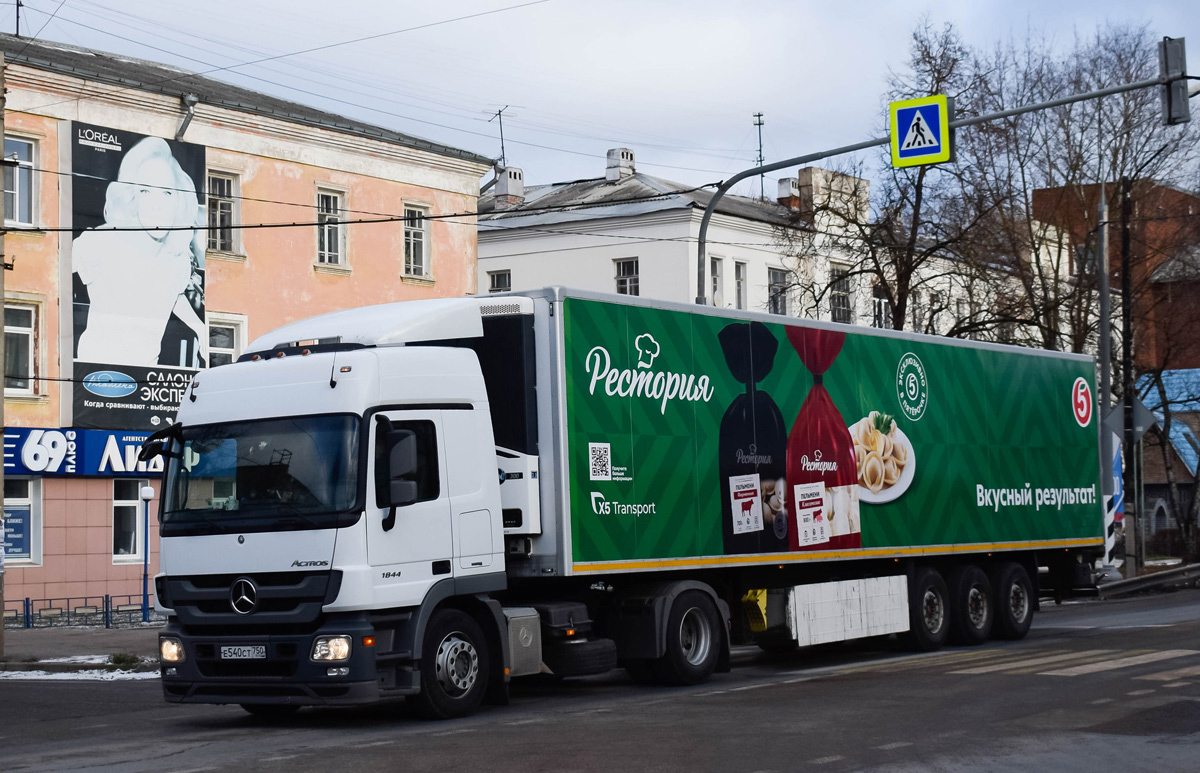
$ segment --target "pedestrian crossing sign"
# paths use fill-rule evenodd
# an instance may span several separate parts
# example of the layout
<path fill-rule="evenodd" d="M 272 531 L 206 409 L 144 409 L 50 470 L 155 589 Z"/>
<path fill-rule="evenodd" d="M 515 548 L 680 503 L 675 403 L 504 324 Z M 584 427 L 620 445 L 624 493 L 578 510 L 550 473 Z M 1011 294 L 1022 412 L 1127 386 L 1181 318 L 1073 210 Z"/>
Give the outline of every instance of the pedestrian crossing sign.
<path fill-rule="evenodd" d="M 950 161 L 952 154 L 952 141 L 948 101 L 944 94 L 890 103 L 890 129 L 892 164 L 896 168 L 935 164 Z"/>

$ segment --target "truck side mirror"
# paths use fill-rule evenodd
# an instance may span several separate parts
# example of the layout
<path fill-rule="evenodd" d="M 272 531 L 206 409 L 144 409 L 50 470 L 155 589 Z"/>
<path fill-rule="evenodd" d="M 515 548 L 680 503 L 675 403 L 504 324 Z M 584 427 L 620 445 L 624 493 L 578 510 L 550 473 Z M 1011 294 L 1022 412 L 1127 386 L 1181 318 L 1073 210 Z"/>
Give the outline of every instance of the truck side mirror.
<path fill-rule="evenodd" d="M 182 425 L 178 424 L 173 424 L 157 431 L 144 440 L 138 454 L 138 462 L 147 462 L 159 456 L 176 456 L 168 452 L 171 441 L 181 437 Z"/>

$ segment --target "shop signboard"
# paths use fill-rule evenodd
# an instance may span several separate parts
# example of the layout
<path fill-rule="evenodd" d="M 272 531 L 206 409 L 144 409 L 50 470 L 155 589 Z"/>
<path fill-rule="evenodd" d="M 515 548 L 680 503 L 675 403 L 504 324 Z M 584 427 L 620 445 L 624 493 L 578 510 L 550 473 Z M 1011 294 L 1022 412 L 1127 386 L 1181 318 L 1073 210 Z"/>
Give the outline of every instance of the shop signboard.
<path fill-rule="evenodd" d="M 204 204 L 205 147 L 88 124 L 72 122 L 72 241 L 74 372 L 74 425 L 87 428 L 156 430 L 174 420 L 180 400 L 194 372 L 205 365 L 205 284 L 206 212 Z"/>
<path fill-rule="evenodd" d="M 60 476 L 93 476 L 112 477 L 156 475 L 161 473 L 163 468 L 161 456 L 149 462 L 138 462 L 137 456 L 143 442 L 151 433 L 137 432 L 67 429 L 11 427 L 4 430 L 4 474 L 19 476 L 53 475 Z"/>

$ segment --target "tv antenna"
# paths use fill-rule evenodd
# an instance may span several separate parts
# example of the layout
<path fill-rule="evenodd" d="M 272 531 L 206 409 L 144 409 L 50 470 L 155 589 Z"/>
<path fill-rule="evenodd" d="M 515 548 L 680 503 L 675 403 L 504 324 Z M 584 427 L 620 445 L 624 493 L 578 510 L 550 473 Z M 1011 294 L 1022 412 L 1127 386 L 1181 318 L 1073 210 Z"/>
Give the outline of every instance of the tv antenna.
<path fill-rule="evenodd" d="M 500 138 L 501 151 L 499 161 L 502 168 L 506 167 L 506 157 L 503 128 L 503 119 L 505 112 L 510 110 L 511 105 L 506 105 L 493 112 L 483 111 L 487 114 L 491 116 L 488 120 L 490 124 L 493 120 L 498 121 Z M 516 117 L 519 115 L 510 111 L 508 114 L 510 118 Z"/>

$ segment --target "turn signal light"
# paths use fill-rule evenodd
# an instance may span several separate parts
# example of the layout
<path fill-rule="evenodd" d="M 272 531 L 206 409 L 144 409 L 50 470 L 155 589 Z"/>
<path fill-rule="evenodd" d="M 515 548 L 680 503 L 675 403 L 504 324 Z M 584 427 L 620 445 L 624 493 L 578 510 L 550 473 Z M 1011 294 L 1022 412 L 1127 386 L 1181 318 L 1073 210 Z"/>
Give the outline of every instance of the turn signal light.
<path fill-rule="evenodd" d="M 370 647 L 375 645 L 375 637 L 371 636 L 364 636 L 362 640 L 363 647 L 364 646 Z"/>

